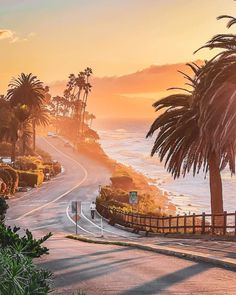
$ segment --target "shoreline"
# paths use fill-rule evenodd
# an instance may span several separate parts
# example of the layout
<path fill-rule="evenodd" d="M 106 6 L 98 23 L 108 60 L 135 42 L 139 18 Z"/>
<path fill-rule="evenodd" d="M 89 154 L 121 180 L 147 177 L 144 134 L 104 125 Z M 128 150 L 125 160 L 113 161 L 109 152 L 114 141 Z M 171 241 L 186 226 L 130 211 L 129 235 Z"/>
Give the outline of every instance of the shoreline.
<path fill-rule="evenodd" d="M 108 168 L 112 176 L 116 171 L 121 171 L 128 174 L 132 179 L 134 183 L 137 190 L 141 193 L 148 194 L 156 200 L 156 208 L 161 208 L 162 213 L 169 215 L 177 215 L 177 206 L 171 201 L 169 192 L 156 185 L 156 180 L 152 178 L 147 177 L 142 173 L 136 170 L 134 167 L 126 165 L 115 160 L 109 157 L 104 150 L 100 143 L 97 142 L 92 144 L 82 144 L 84 145 L 79 144 L 77 149 L 80 153 L 84 154 L 97 161 Z M 162 177 L 158 177 L 158 181 L 160 181 Z"/>

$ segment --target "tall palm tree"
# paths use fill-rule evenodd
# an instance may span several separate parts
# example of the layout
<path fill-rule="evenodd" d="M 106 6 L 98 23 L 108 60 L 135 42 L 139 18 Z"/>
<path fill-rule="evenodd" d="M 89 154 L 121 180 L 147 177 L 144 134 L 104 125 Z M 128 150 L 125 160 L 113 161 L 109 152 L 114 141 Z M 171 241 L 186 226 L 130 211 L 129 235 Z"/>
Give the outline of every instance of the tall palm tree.
<path fill-rule="evenodd" d="M 96 116 L 94 114 L 90 114 L 90 119 L 89 117 L 90 121 L 90 129 L 92 127 L 92 123 L 95 118 L 96 120 Z"/>
<path fill-rule="evenodd" d="M 206 173 L 209 169 L 210 179 L 211 203 L 212 213 L 223 213 L 223 207 L 222 184 L 220 172 L 228 165 L 232 174 L 235 174 L 236 132 L 235 128 L 236 124 L 236 35 L 228 34 L 220 34 L 215 36 L 201 48 L 218 49 L 222 51 L 216 55 L 201 68 L 197 68 L 193 66 L 195 77 L 192 79 L 185 75 L 193 89 L 189 94 L 190 107 L 178 105 L 178 100 L 180 96 L 169 98 L 168 97 L 154 104 L 157 110 L 167 107 L 163 114 L 160 115 L 153 124 L 148 134 L 150 137 L 155 131 L 159 131 L 151 154 L 158 153 L 163 161 L 165 157 L 165 164 L 174 177 L 179 177 L 181 173 L 183 176 L 193 168 L 193 174 L 198 173 L 202 167 Z M 217 19 L 229 18 L 228 27 L 236 23 L 236 19 L 229 16 L 221 16 Z M 188 145 L 186 145 L 186 136 L 189 138 Z M 189 114 L 192 110 L 193 117 Z"/>
<path fill-rule="evenodd" d="M 12 107 L 17 109 L 26 106 L 29 111 L 28 114 L 28 118 L 30 115 L 30 113 L 39 108 L 43 103 L 45 96 L 45 90 L 41 81 L 37 79 L 38 78 L 31 73 L 29 74 L 20 73 L 22 74 L 18 78 L 14 78 L 9 85 L 9 88 L 7 94 L 7 99 L 9 100 Z M 26 122 L 20 121 L 22 123 L 20 126 L 22 136 L 23 146 L 22 150 L 24 155 L 25 151 L 26 141 L 29 136 L 28 128 Z M 15 142 L 13 145 L 13 150 L 15 147 Z M 12 157 L 15 158 L 14 154 Z M 24 121 L 27 119 L 25 117 Z M 11 153 L 15 154 L 14 152 Z"/>
<path fill-rule="evenodd" d="M 36 108 L 32 111 L 30 116 L 28 120 L 32 122 L 33 140 L 33 149 L 35 152 L 36 144 L 36 127 L 37 125 L 42 126 L 47 126 L 49 123 L 49 113 L 47 109 L 43 106 L 40 106 L 42 107 L 36 109 Z"/>
<path fill-rule="evenodd" d="M 32 73 L 28 74 L 26 74 L 22 73 L 18 78 L 14 78 L 10 84 L 9 85 L 9 89 L 7 93 L 7 98 L 9 99 L 12 106 L 23 105 L 27 105 L 30 109 L 40 107 L 43 102 L 44 98 L 44 90 L 43 83 L 39 80 Z"/>
<path fill-rule="evenodd" d="M 164 110 L 153 123 L 147 135 L 152 136 L 154 132 L 158 132 L 151 154 L 153 156 L 156 152 L 159 156 L 161 161 L 164 161 L 168 171 L 176 178 L 182 175 L 183 177 L 192 170 L 194 175 L 198 173 L 202 168 L 205 173 L 210 172 L 211 209 L 213 214 L 223 213 L 223 208 L 222 185 L 220 172 L 228 163 L 232 173 L 236 173 L 235 172 L 236 131 L 234 136 L 223 137 L 225 132 L 223 117 L 227 116 L 228 108 L 228 104 L 221 100 L 219 104 L 221 108 L 222 118 L 216 116 L 216 106 L 210 102 L 217 95 L 221 96 L 225 94 L 225 100 L 232 98 L 232 92 L 221 93 L 218 89 L 222 82 L 225 73 L 218 76 L 219 82 L 217 79 L 212 83 L 218 73 L 218 69 L 216 65 L 217 61 L 212 61 L 200 67 L 194 65 L 190 65 L 194 71 L 194 77 L 184 76 L 189 80 L 187 84 L 192 86 L 191 90 L 187 89 L 187 94 L 176 94 L 168 96 L 158 101 L 154 105 L 156 111 Z M 219 132 L 216 138 L 214 132 Z M 232 130 L 230 125 L 230 130 L 232 135 Z"/>
<path fill-rule="evenodd" d="M 84 70 L 84 74 L 86 78 L 86 83 L 84 85 L 84 91 L 83 102 L 82 117 L 81 132 L 81 136 L 83 136 L 84 130 L 84 125 L 85 115 L 87 104 L 87 103 L 89 92 L 91 92 L 92 85 L 89 83 L 89 79 L 92 74 L 93 73 L 91 68 L 88 67 Z"/>

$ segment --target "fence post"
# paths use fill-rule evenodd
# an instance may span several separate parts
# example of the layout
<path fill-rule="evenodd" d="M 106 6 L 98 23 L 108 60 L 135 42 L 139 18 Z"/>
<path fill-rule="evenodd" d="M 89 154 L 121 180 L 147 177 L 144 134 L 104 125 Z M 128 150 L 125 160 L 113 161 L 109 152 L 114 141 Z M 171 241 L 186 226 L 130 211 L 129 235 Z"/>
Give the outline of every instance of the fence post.
<path fill-rule="evenodd" d="M 212 214 L 212 234 L 214 234 L 215 230 L 215 216 L 216 215 Z"/>
<path fill-rule="evenodd" d="M 193 221 L 192 219 L 193 227 L 193 233 L 194 235 L 196 231 L 195 230 L 195 213 L 193 213 Z"/>
<path fill-rule="evenodd" d="M 187 230 L 186 226 L 187 222 L 186 223 L 187 219 L 187 216 L 185 212 L 184 219 L 184 234 L 186 234 L 186 230 Z"/>
<path fill-rule="evenodd" d="M 235 236 L 236 234 L 236 210 L 235 213 L 235 222 L 234 220 L 235 226 Z"/>
<path fill-rule="evenodd" d="M 176 226 L 176 231 L 178 234 L 179 230 L 179 214 L 177 215 Z"/>
<path fill-rule="evenodd" d="M 164 233 L 165 232 L 164 225 L 164 218 L 162 216 L 162 232 Z"/>
<path fill-rule="evenodd" d="M 205 234 L 205 212 L 203 212 L 202 215 L 202 234 Z"/>
<path fill-rule="evenodd" d="M 169 231 L 171 234 L 171 225 L 172 215 L 169 215 Z"/>
<path fill-rule="evenodd" d="M 224 211 L 224 223 L 223 234 L 226 235 L 227 227 L 227 211 Z"/>
<path fill-rule="evenodd" d="M 157 224 L 156 225 L 157 227 L 156 231 L 159 232 L 159 217 L 157 217 Z"/>

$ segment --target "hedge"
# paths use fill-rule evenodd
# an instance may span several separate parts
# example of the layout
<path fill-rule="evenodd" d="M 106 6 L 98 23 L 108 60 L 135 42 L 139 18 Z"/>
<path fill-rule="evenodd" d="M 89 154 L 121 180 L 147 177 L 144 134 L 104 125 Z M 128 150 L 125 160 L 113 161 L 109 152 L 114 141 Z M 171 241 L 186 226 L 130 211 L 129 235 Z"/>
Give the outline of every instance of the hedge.
<path fill-rule="evenodd" d="M 29 186 L 33 187 L 41 185 L 44 179 L 44 175 L 42 171 L 34 171 L 30 172 L 24 171 L 17 171 L 19 176 L 20 181 L 20 185 L 25 186 Z"/>
<path fill-rule="evenodd" d="M 14 194 L 16 189 L 17 189 L 19 181 L 18 173 L 11 167 L 7 165 L 0 165 L 0 168 L 3 169 L 9 173 L 11 177 L 11 184 L 10 193 L 13 194 Z"/>

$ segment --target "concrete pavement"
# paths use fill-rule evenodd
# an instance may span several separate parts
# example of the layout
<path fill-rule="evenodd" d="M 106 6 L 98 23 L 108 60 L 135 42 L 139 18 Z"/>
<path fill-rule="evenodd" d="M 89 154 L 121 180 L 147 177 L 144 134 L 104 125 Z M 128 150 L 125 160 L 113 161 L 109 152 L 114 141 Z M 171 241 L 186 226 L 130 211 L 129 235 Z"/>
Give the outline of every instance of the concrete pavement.
<path fill-rule="evenodd" d="M 88 244 L 83 242 L 65 239 L 65 235 L 74 233 L 74 226 L 69 206 L 72 200 L 82 201 L 82 212 L 79 224 L 81 226 L 80 233 L 92 238 L 101 236 L 101 230 L 99 226 L 100 219 L 98 215 L 95 220 L 97 227 L 86 219 L 90 219 L 87 203 L 95 199 L 99 185 L 108 182 L 110 174 L 107 169 L 94 161 L 76 153 L 70 148 L 66 148 L 60 139 L 45 139 L 39 138 L 38 145 L 50 153 L 64 165 L 65 172 L 53 180 L 19 198 L 8 200 L 10 208 L 7 215 L 7 224 L 14 224 L 32 230 L 36 236 L 40 236 L 50 231 L 55 235 L 46 243 L 50 250 L 50 255 L 42 257 L 37 263 L 55 272 L 56 289 L 54 294 L 73 294 L 80 289 L 91 295 L 96 294 L 236 294 L 236 283 L 235 272 L 215 267 L 206 263 L 195 262 L 121 246 Z M 104 235 L 105 239 L 119 240 L 135 242 L 140 241 L 145 244 L 163 243 L 168 240 L 164 238 L 146 238 L 141 235 L 135 235 L 104 223 Z M 177 240 L 169 241 L 173 246 Z M 228 248 L 228 243 L 223 245 Z"/>

